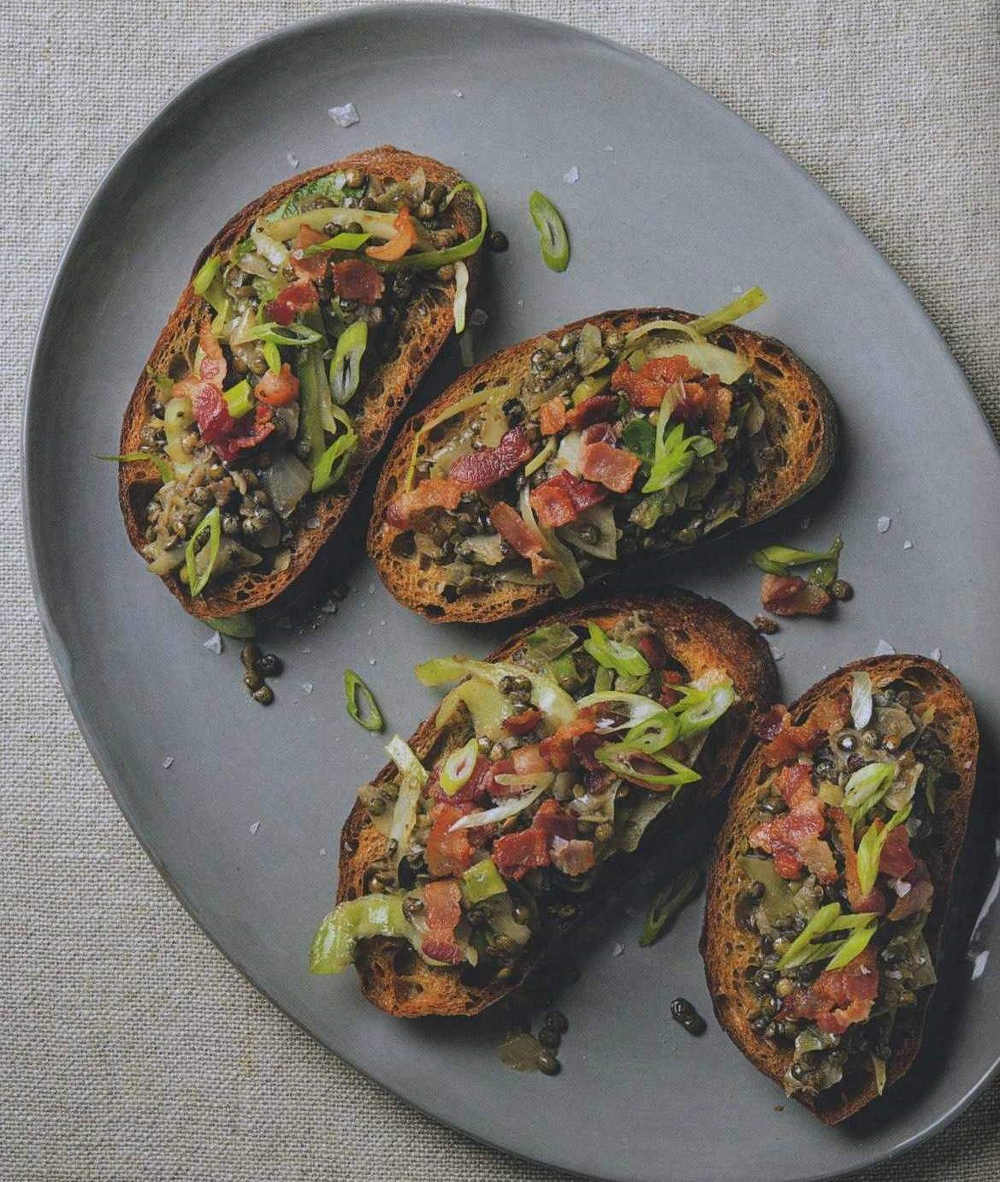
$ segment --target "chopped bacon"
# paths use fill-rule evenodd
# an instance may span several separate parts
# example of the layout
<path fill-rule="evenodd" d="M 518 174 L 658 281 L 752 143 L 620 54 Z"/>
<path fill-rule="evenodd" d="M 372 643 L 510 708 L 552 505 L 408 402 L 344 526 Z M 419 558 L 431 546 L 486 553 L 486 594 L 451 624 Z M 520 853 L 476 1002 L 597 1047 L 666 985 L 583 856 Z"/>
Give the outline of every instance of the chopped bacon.
<path fill-rule="evenodd" d="M 497 502 L 490 510 L 490 521 L 501 536 L 516 552 L 530 561 L 532 572 L 537 578 L 547 578 L 551 576 L 555 564 L 543 554 L 544 542 L 539 532 L 528 525 L 513 507 L 504 502 Z"/>
<path fill-rule="evenodd" d="M 282 326 L 287 326 L 291 324 L 297 312 L 317 305 L 319 298 L 317 289 L 310 279 L 301 279 L 285 287 L 267 306 L 266 314 L 269 319 Z"/>
<path fill-rule="evenodd" d="M 772 706 L 760 719 L 756 725 L 755 730 L 757 737 L 763 741 L 773 740 L 783 728 L 784 720 L 788 715 L 787 707 L 780 703 Z"/>
<path fill-rule="evenodd" d="M 772 855 L 777 873 L 784 878 L 796 878 L 801 872 L 804 863 L 803 844 L 811 838 L 819 838 L 825 827 L 822 802 L 814 794 L 799 799 L 789 811 L 761 824 L 750 834 L 749 841 L 752 846 Z"/>
<path fill-rule="evenodd" d="M 577 830 L 577 823 L 575 818 L 561 807 L 554 799 L 548 798 L 541 804 L 532 821 L 532 827 L 541 831 L 550 840 L 554 838 L 567 839 L 575 837 Z"/>
<path fill-rule="evenodd" d="M 572 764 L 575 740 L 582 735 L 596 730 L 596 720 L 591 708 L 585 708 L 580 710 L 576 718 L 560 727 L 550 736 L 542 740 L 539 746 L 540 753 L 553 770 L 569 770 Z"/>
<path fill-rule="evenodd" d="M 648 633 L 637 638 L 635 646 L 646 660 L 651 669 L 663 669 L 667 662 L 668 655 L 660 637 L 654 633 Z"/>
<path fill-rule="evenodd" d="M 732 406 L 732 392 L 728 387 L 719 385 L 716 378 L 713 385 L 708 386 L 709 400 L 706 412 L 706 423 L 711 437 L 717 445 L 721 445 L 725 437 L 725 431 L 730 419 Z"/>
<path fill-rule="evenodd" d="M 815 706 L 805 722 L 798 726 L 793 725 L 791 716 L 784 707 L 773 707 L 758 726 L 758 734 L 770 738 L 763 749 L 762 754 L 765 764 L 773 767 L 796 758 L 803 752 L 814 750 L 820 745 L 826 735 L 841 728 L 846 722 L 849 711 L 849 700 L 845 692 L 828 699 L 824 698 Z"/>
<path fill-rule="evenodd" d="M 502 729 L 508 733 L 517 736 L 528 734 L 536 728 L 542 717 L 541 711 L 532 706 L 505 719 L 502 723 Z"/>
<path fill-rule="evenodd" d="M 550 771 L 550 765 L 541 754 L 539 744 L 530 744 L 516 749 L 508 756 L 493 763 L 488 777 L 484 783 L 487 791 L 494 799 L 498 799 L 522 795 L 530 789 L 530 785 L 513 785 L 497 783 L 497 775 L 537 775 Z"/>
<path fill-rule="evenodd" d="M 651 409 L 660 407 L 667 390 L 676 383 L 694 378 L 698 373 L 683 354 L 670 357 L 650 359 L 638 371 L 634 371 L 628 361 L 623 361 L 614 371 L 611 381 L 612 389 L 624 391 L 634 407 Z"/>
<path fill-rule="evenodd" d="M 889 918 L 894 921 L 899 921 L 930 907 L 934 893 L 934 888 L 925 863 L 920 859 L 915 859 L 915 865 L 907 880 L 910 884 L 910 891 L 899 897 L 889 914 Z"/>
<path fill-rule="evenodd" d="M 557 395 L 541 406 L 539 421 L 541 434 L 545 436 L 557 434 L 566 426 L 567 416 L 565 404 L 561 396 Z"/>
<path fill-rule="evenodd" d="M 680 700 L 681 695 L 671 687 L 683 684 L 683 675 L 677 670 L 664 669 L 661 673 L 661 685 L 659 697 L 660 703 L 667 707 L 673 706 Z"/>
<path fill-rule="evenodd" d="M 801 615 L 818 615 L 827 609 L 832 601 L 828 592 L 821 587 L 798 576 L 785 576 L 766 574 L 762 578 L 761 593 L 761 602 L 765 610 L 779 617 L 789 617 Z"/>
<path fill-rule="evenodd" d="M 192 398 L 192 406 L 203 442 L 213 445 L 235 432 L 238 423 L 230 413 L 219 386 L 208 380 L 199 384 Z"/>
<path fill-rule="evenodd" d="M 586 443 L 581 447 L 580 464 L 581 475 L 590 480 L 594 480 L 615 492 L 622 493 L 628 492 L 641 462 L 639 457 L 633 453 L 613 446 L 604 441 L 593 443 Z"/>
<path fill-rule="evenodd" d="M 427 842 L 426 857 L 429 873 L 435 877 L 444 877 L 464 872 L 472 863 L 474 849 L 468 829 L 460 829 L 450 833 L 451 826 L 464 815 L 473 810 L 469 804 L 455 805 L 448 803 L 439 803 L 431 810 L 432 826 Z"/>
<path fill-rule="evenodd" d="M 890 832 L 884 843 L 880 860 L 880 872 L 894 878 L 905 878 L 916 866 L 916 860 L 909 846 L 909 833 L 904 825 L 899 825 Z"/>
<path fill-rule="evenodd" d="M 303 223 L 298 230 L 290 260 L 292 266 L 297 276 L 301 279 L 317 280 L 324 277 L 329 256 L 327 253 L 305 254 L 305 248 L 315 245 L 327 240 L 324 234 Z"/>
<path fill-rule="evenodd" d="M 810 725 L 827 735 L 843 728 L 846 724 L 850 715 L 850 698 L 845 690 L 833 696 L 821 699 L 811 711 L 808 720 Z"/>
<path fill-rule="evenodd" d="M 528 829 L 501 836 L 495 841 L 492 850 L 492 856 L 498 870 L 504 877 L 519 880 L 531 869 L 549 865 L 548 838 L 542 829 L 532 827 Z"/>
<path fill-rule="evenodd" d="M 531 744 L 514 749 L 510 756 L 516 773 L 524 775 L 541 774 L 549 771 L 551 767 L 541 752 L 539 744 Z"/>
<path fill-rule="evenodd" d="M 384 293 L 384 282 L 381 275 L 371 263 L 362 259 L 351 258 L 336 262 L 332 268 L 334 290 L 339 299 L 355 301 L 365 305 L 374 305 Z"/>
<path fill-rule="evenodd" d="M 793 808 L 798 804 L 814 795 L 811 768 L 809 764 L 795 763 L 782 768 L 775 782 L 776 786 L 789 808 Z"/>
<path fill-rule="evenodd" d="M 204 356 L 200 366 L 199 373 L 202 380 L 216 385 L 221 388 L 228 369 L 220 343 L 212 332 L 209 319 L 205 319 L 200 326 L 199 335 L 199 343 Z"/>
<path fill-rule="evenodd" d="M 449 477 L 470 489 L 481 489 L 488 488 L 511 475 L 534 455 L 535 448 L 529 439 L 525 427 L 520 425 L 507 431 L 496 447 L 480 449 L 459 457 L 451 466 Z"/>
<path fill-rule="evenodd" d="M 454 877 L 428 883 L 423 891 L 424 915 L 428 929 L 421 942 L 421 951 L 431 959 L 453 964 L 460 963 L 463 958 L 462 950 L 455 941 L 455 930 L 461 918 L 461 887 Z"/>
<path fill-rule="evenodd" d="M 417 242 L 418 229 L 406 205 L 401 205 L 393 224 L 396 231 L 395 236 L 380 246 L 371 246 L 366 248 L 366 255 L 381 261 L 393 261 L 401 259 Z"/>
<path fill-rule="evenodd" d="M 821 1031 L 828 1033 L 841 1034 L 853 1023 L 867 1020 L 878 993 L 879 975 L 875 949 L 870 946 L 842 969 L 822 972 L 814 983 L 806 987 L 799 987 L 788 996 L 780 1012 L 782 1017 L 814 1020 Z"/>
<path fill-rule="evenodd" d="M 283 406 L 292 402 L 299 396 L 299 379 L 291 373 L 291 369 L 289 363 L 283 363 L 277 375 L 269 370 L 258 382 L 254 389 L 254 394 L 257 399 L 271 406 Z"/>
<path fill-rule="evenodd" d="M 586 427 L 581 434 L 582 444 L 587 445 L 602 442 L 615 445 L 617 439 L 615 428 L 608 422 L 599 422 Z"/>
<path fill-rule="evenodd" d="M 616 395 L 606 394 L 596 394 L 582 402 L 566 415 L 566 425 L 573 430 L 578 430 L 605 420 L 612 418 L 617 410 L 619 400 Z"/>
<path fill-rule="evenodd" d="M 576 762 L 589 772 L 605 772 L 605 768 L 596 757 L 596 749 L 606 742 L 606 738 L 595 731 L 591 731 L 574 737 L 572 744 L 572 752 Z"/>
<path fill-rule="evenodd" d="M 852 823 L 844 811 L 835 807 L 830 810 L 830 823 L 844 856 L 845 864 L 845 879 L 847 890 L 848 902 L 853 912 L 860 913 L 884 914 L 886 909 L 886 895 L 877 885 L 867 894 L 862 894 L 858 873 L 858 863 Z"/>
<path fill-rule="evenodd" d="M 218 456 L 225 462 L 232 462 L 242 451 L 249 450 L 257 446 L 275 430 L 271 408 L 259 404 L 252 415 L 248 414 L 237 420 L 232 417 L 220 389 L 211 382 L 202 382 L 193 401 L 194 414 L 203 440 L 211 445 Z"/>
<path fill-rule="evenodd" d="M 484 755 L 479 755 L 468 780 L 458 791 L 450 795 L 446 793 L 440 783 L 439 773 L 436 768 L 427 789 L 429 797 L 440 802 L 449 802 L 453 805 L 484 801 L 488 795 L 491 767 L 489 760 Z"/>
<path fill-rule="evenodd" d="M 555 837 L 552 842 L 551 853 L 552 864 L 560 871 L 570 877 L 576 877 L 592 869 L 596 863 L 593 840 L 566 840 L 560 837 Z"/>
<path fill-rule="evenodd" d="M 548 527 L 562 526 L 574 520 L 580 513 L 605 499 L 608 491 L 599 484 L 578 478 L 568 471 L 564 470 L 534 488 L 530 494 L 530 501 L 540 523 Z"/>
<path fill-rule="evenodd" d="M 453 510 L 458 506 L 463 490 L 461 486 L 449 479 L 430 478 L 419 483 L 415 489 L 398 494 L 387 506 L 386 519 L 390 525 L 400 530 L 409 528 L 420 513 L 431 508 L 441 508 Z"/>
<path fill-rule="evenodd" d="M 809 836 L 800 843 L 797 853 L 804 863 L 809 872 L 816 876 L 817 880 L 823 884 L 829 884 L 834 882 L 839 878 L 833 853 L 828 842 L 819 837 Z"/>

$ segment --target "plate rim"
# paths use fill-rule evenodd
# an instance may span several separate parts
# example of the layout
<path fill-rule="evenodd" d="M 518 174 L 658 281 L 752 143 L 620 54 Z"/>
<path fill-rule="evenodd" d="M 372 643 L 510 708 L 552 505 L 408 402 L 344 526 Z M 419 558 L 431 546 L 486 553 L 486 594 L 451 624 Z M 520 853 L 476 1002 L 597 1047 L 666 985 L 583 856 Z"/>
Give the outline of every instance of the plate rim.
<path fill-rule="evenodd" d="M 21 463 L 20 500 L 27 566 L 36 610 L 59 683 L 76 724 L 110 794 L 150 862 L 201 933 L 259 994 L 325 1050 L 430 1120 L 484 1146 L 530 1164 L 599 1182 L 617 1182 L 618 1175 L 582 1174 L 568 1166 L 509 1147 L 437 1115 L 346 1054 L 332 1048 L 257 981 L 238 956 L 230 953 L 199 919 L 197 905 L 169 873 L 138 827 L 112 769 L 111 747 L 81 715 L 72 664 L 52 613 L 48 590 L 43 584 L 36 544 L 37 514 L 30 443 L 36 411 L 43 396 L 38 387 L 43 339 L 68 266 L 83 239 L 84 228 L 130 160 L 207 80 L 236 63 L 305 30 L 423 12 L 448 15 L 453 20 L 479 19 L 576 38 L 665 72 L 727 120 L 739 123 L 765 154 L 799 175 L 826 204 L 828 216 L 841 221 L 877 257 L 883 274 L 898 290 L 940 358 L 951 369 L 977 413 L 1000 458 L 1000 444 L 969 381 L 932 318 L 877 245 L 823 186 L 801 165 L 747 119 L 673 67 L 611 38 L 567 23 L 508 10 L 430 2 L 400 4 L 388 2 L 325 13 L 285 23 L 233 49 L 204 68 L 159 107 L 108 166 L 82 210 L 60 255 L 41 308 L 30 356 L 21 415 L 19 446 Z M 960 1098 L 923 1129 L 895 1145 L 875 1152 L 866 1162 L 840 1171 L 797 1174 L 795 1182 L 828 1182 L 886 1163 L 923 1144 L 956 1120 L 1000 1072 L 1000 1044 L 993 1062 Z"/>

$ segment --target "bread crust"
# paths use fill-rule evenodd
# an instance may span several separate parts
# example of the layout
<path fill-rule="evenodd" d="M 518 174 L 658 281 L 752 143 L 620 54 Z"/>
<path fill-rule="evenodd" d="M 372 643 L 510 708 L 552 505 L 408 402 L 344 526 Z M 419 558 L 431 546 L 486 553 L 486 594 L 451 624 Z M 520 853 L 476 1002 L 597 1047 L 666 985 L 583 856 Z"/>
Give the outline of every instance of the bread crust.
<path fill-rule="evenodd" d="M 294 585 L 330 540 L 354 498 L 366 470 L 384 444 L 390 430 L 453 329 L 454 282 L 448 282 L 439 297 L 426 292 L 411 304 L 401 327 L 398 347 L 392 357 L 380 364 L 356 396 L 352 406 L 359 443 L 345 483 L 313 498 L 316 528 L 298 528 L 291 544 L 291 561 L 286 570 L 260 575 L 248 569 L 193 600 L 175 574 L 163 580 L 189 613 L 201 618 L 220 617 L 263 608 Z M 383 145 L 301 173 L 278 183 L 232 216 L 200 253 L 192 271 L 192 280 L 204 260 L 231 247 L 248 232 L 256 218 L 279 205 L 302 185 L 335 171 L 356 168 L 378 178 L 403 179 L 422 166 L 430 183 L 453 187 L 463 179 L 457 171 L 433 159 Z M 208 306 L 189 281 L 155 344 L 125 410 L 119 447 L 123 455 L 141 449 L 141 432 L 152 411 L 157 388 L 148 371 L 163 372 L 177 354 L 188 354 L 196 340 L 199 326 Z M 144 543 L 144 509 L 161 483 L 153 464 L 130 463 L 119 466 L 119 499 L 130 543 L 140 554 Z M 449 221 L 466 238 L 479 231 L 479 213 L 469 192 L 463 190 L 449 205 Z M 480 252 L 466 259 L 473 293 L 480 277 Z"/>
<path fill-rule="evenodd" d="M 792 1051 L 780 1049 L 751 1031 L 748 1016 L 758 1008 L 745 973 L 757 949 L 757 939 L 736 922 L 741 876 L 736 863 L 754 823 L 760 778 L 765 772 L 761 743 L 752 751 L 733 786 L 726 823 L 718 836 L 708 884 L 701 948 L 716 1016 L 731 1039 L 756 1067 L 780 1085 L 792 1060 Z M 810 689 L 789 708 L 794 719 L 804 718 L 819 701 L 850 687 L 853 671 L 868 671 L 875 689 L 903 677 L 936 695 L 935 725 L 951 757 L 951 769 L 958 777 L 958 786 L 937 795 L 937 830 L 943 839 L 926 858 L 934 886 L 934 903 L 924 932 L 936 964 L 940 955 L 942 930 L 954 871 L 964 841 L 975 781 L 979 736 L 974 710 L 958 679 L 941 665 L 924 657 L 905 654 L 860 660 L 838 670 Z M 878 1096 L 873 1069 L 868 1061 L 850 1078 L 814 1099 L 797 1092 L 796 1098 L 827 1124 L 834 1125 L 858 1112 Z M 922 989 L 912 1015 L 897 1020 L 900 1038 L 887 1065 L 887 1087 L 904 1075 L 917 1055 L 933 988 Z"/>
<path fill-rule="evenodd" d="M 666 649 L 693 677 L 710 668 L 721 668 L 731 676 L 740 700 L 713 729 L 714 742 L 705 749 L 713 753 L 697 788 L 699 804 L 723 793 L 760 717 L 776 697 L 777 676 L 769 648 L 752 627 L 721 604 L 678 589 L 667 589 L 661 595 L 618 597 L 547 616 L 543 622 L 574 624 L 590 618 L 607 626 L 632 611 L 643 610 L 659 629 Z M 362 991 L 371 1002 L 393 1016 L 473 1015 L 517 988 L 519 980 L 477 988 L 461 983 L 458 969 L 430 967 L 414 956 L 404 971 L 396 965 L 396 954 L 403 946 L 401 941 L 379 937 L 361 942 L 356 960 Z M 358 800 L 353 807 L 341 833 L 338 902 L 363 894 L 366 869 L 386 853 L 386 840 L 373 825 L 365 807 Z M 436 755 L 447 741 L 448 730 L 438 730 L 432 714 L 409 740 L 412 748 L 423 761 Z M 488 659 L 501 660 L 521 644 L 536 624 L 515 634 Z M 377 774 L 374 784 L 386 783 L 396 772 L 391 762 Z M 584 922 L 600 906 L 599 898 L 579 922 Z M 590 894 L 601 895 L 600 886 Z"/>
<path fill-rule="evenodd" d="M 378 483 L 368 534 L 368 550 L 384 583 L 399 602 L 432 620 L 486 622 L 521 616 L 559 597 L 554 587 L 505 585 L 461 595 L 452 604 L 444 601 L 434 586 L 434 571 L 421 572 L 417 560 L 393 553 L 392 544 L 398 532 L 386 523 L 386 508 L 404 482 L 412 453 L 415 432 L 432 416 L 479 388 L 494 385 L 505 379 L 515 384 L 530 372 L 530 358 L 545 338 L 556 339 L 589 323 L 626 332 L 651 319 L 673 319 L 684 323 L 695 319 L 694 314 L 667 308 L 639 308 L 604 312 L 569 324 L 503 350 L 467 371 L 440 396 L 405 424 L 384 462 Z M 830 470 L 836 451 L 838 432 L 836 410 L 831 396 L 819 377 L 780 341 L 729 324 L 708 336 L 711 342 L 740 351 L 750 358 L 752 372 L 761 391 L 768 431 L 785 461 L 749 483 L 745 514 L 735 528 L 755 524 L 801 498 L 818 485 Z M 600 571 L 590 582 L 610 579 L 612 571 Z M 680 548 L 675 547 L 657 551 L 658 558 Z M 713 533 L 713 539 L 728 532 L 724 527 Z"/>

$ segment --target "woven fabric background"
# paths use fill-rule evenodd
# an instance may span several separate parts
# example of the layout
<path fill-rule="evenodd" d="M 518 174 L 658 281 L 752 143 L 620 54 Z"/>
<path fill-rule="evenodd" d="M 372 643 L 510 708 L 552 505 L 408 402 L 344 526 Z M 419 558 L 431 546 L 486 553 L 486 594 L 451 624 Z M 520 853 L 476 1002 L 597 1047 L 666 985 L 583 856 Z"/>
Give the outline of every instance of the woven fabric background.
<path fill-rule="evenodd" d="M 3 315 L 6 354 L 0 403 L 0 604 L 0 712 L 4 761 L 0 888 L 0 1177 L 7 1179 L 210 1179 L 401 1178 L 442 1182 L 488 1177 L 501 1182 L 539 1182 L 554 1176 L 440 1128 L 327 1054 L 260 997 L 216 951 L 161 882 L 116 809 L 78 734 L 50 666 L 34 613 L 23 554 L 17 475 L 20 410 L 29 355 L 43 300 L 67 238 L 100 177 L 163 103 L 223 54 L 291 20 L 349 4 L 314 0 L 120 0 L 51 0 L 34 6 L 0 0 L 0 105 L 4 132 Z M 842 204 L 893 263 L 940 326 L 999 434 L 1000 138 L 997 7 L 994 0 L 838 0 L 769 0 L 593 0 L 517 0 L 502 7 L 577 24 L 651 54 L 710 91 L 778 143 Z M 957 1123 L 931 1142 L 865 1179 L 980 1182 L 1000 1177 L 1000 1085 L 998 1081 Z"/>

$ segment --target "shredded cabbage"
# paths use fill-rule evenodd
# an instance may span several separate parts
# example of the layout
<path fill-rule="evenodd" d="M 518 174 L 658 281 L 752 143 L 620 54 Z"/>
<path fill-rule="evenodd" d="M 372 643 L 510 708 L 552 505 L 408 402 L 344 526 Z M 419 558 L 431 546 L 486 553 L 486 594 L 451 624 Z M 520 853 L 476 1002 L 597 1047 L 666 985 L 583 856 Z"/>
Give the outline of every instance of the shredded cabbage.
<path fill-rule="evenodd" d="M 492 808 L 464 815 L 454 822 L 449 828 L 449 832 L 498 823 L 517 814 L 534 802 L 547 789 L 544 784 L 523 795 L 511 798 Z"/>

